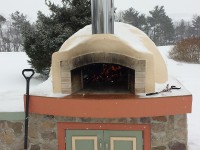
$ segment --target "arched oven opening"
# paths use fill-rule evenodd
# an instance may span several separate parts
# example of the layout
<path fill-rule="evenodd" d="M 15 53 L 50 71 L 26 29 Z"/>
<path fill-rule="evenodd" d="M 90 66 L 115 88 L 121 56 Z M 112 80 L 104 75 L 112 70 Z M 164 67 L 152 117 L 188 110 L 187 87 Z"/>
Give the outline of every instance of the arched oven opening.
<path fill-rule="evenodd" d="M 118 94 L 127 93 L 134 93 L 135 91 L 135 70 L 116 64 L 104 63 L 94 63 L 77 68 L 71 71 L 72 87 L 73 91 L 77 90 L 76 91 L 75 94 L 79 93 L 84 94 L 82 93 L 98 94 L 111 93 L 109 94 L 116 93 L 114 94 L 120 93 Z"/>

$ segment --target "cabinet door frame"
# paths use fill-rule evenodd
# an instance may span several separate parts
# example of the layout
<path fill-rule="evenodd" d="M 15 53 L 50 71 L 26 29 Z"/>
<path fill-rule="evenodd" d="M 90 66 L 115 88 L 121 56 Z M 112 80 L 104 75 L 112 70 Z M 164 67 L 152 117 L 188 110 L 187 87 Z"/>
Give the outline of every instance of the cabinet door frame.
<path fill-rule="evenodd" d="M 136 131 L 142 131 L 143 135 L 143 150 L 151 150 L 151 132 L 150 125 L 142 124 L 128 124 L 104 123 L 106 124 L 100 123 L 81 123 L 69 122 L 71 123 L 63 122 L 59 122 L 57 123 L 58 135 L 58 150 L 62 150 L 66 149 L 66 145 L 65 141 L 66 135 L 66 130 L 117 130 L 121 131 L 125 130 Z"/>
<path fill-rule="evenodd" d="M 88 149 L 92 148 L 94 150 L 115 150 L 115 144 L 117 144 L 117 142 L 126 142 L 131 143 L 132 147 L 133 146 L 131 150 L 143 150 L 143 132 L 139 130 L 135 131 L 131 130 L 88 130 L 68 130 L 70 129 L 66 130 L 66 140 L 65 138 L 66 146 L 66 150 L 76 150 L 76 146 L 78 146 L 78 142 L 81 142 L 82 146 L 81 147 L 82 150 L 83 146 L 89 145 L 85 143 L 89 141 L 90 141 L 90 144 L 88 148 L 84 148 L 84 149 Z M 123 146 L 128 146 L 127 143 Z M 119 144 L 116 148 L 120 146 Z"/>

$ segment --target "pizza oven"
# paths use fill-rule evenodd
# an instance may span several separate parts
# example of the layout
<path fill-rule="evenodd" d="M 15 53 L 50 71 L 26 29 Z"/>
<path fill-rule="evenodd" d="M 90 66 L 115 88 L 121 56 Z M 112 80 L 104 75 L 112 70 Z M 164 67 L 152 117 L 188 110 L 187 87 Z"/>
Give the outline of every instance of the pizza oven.
<path fill-rule="evenodd" d="M 92 24 L 85 27 L 77 32 L 64 42 L 59 51 L 53 54 L 52 59 L 52 71 L 51 69 L 53 84 L 53 89 L 55 93 L 76 94 L 80 93 L 83 94 L 102 94 L 100 93 L 108 94 L 112 93 L 116 94 L 125 93 L 133 94 L 149 92 L 155 92 L 155 83 L 163 83 L 167 81 L 167 71 L 166 66 L 155 44 L 140 30 L 130 25 L 122 23 L 114 23 L 114 8 L 113 1 L 101 0 L 91 0 L 92 12 Z"/>

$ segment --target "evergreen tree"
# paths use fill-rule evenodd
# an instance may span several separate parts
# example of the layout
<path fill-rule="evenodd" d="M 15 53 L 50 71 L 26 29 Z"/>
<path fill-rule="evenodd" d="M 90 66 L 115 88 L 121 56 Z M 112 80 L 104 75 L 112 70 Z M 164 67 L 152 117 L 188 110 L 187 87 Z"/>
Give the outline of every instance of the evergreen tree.
<path fill-rule="evenodd" d="M 174 40 L 178 41 L 183 40 L 186 36 L 186 24 L 184 20 L 182 19 L 180 22 L 179 21 L 175 27 L 175 37 L 176 39 Z"/>
<path fill-rule="evenodd" d="M 200 16 L 194 16 L 192 22 L 192 24 L 194 32 L 194 36 L 199 37 L 200 37 Z"/>
<path fill-rule="evenodd" d="M 145 30 L 146 24 L 147 26 L 146 21 L 146 19 L 144 14 L 141 14 L 133 8 L 132 7 L 130 8 L 129 9 L 124 11 L 123 16 L 123 20 L 124 22 L 132 25 L 142 30 Z"/>
<path fill-rule="evenodd" d="M 148 20 L 148 24 L 150 28 L 151 33 L 150 31 L 149 34 L 150 38 L 154 41 L 156 45 L 160 45 L 171 44 L 169 43 L 173 42 L 174 33 L 174 29 L 172 21 L 172 19 L 167 16 L 164 9 L 164 6 L 158 7 L 160 6 L 155 6 L 154 10 L 150 11 L 149 10 L 150 16 L 146 19 Z"/>
<path fill-rule="evenodd" d="M 29 62 L 36 71 L 36 72 L 40 73 L 44 75 L 48 75 L 50 70 L 51 62 L 51 57 L 54 52 L 59 50 L 60 46 L 74 33 L 85 26 L 91 23 L 91 15 L 90 0 L 62 0 L 62 6 L 56 5 L 50 1 L 46 1 L 46 4 L 51 12 L 49 16 L 44 15 L 42 12 L 38 12 L 38 18 L 36 22 L 35 26 L 28 34 L 24 34 L 24 48 L 27 54 L 30 58 Z"/>

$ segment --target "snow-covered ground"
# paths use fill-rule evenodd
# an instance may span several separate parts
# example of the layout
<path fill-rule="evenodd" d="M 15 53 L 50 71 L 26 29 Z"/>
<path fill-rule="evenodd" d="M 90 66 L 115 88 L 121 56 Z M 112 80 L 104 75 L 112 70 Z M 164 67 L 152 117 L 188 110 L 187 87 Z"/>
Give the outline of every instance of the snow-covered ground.
<path fill-rule="evenodd" d="M 168 54 L 169 50 L 173 47 L 166 46 L 162 46 L 164 47 L 159 47 L 159 49 L 167 65 L 169 75 L 174 77 L 180 81 L 192 94 L 193 96 L 193 101 L 192 114 L 188 114 L 188 126 L 189 146 L 189 150 L 200 150 L 200 129 L 199 131 L 200 123 L 200 88 L 200 64 L 192 64 L 180 62 L 177 62 L 173 60 L 168 58 Z"/>
<path fill-rule="evenodd" d="M 30 68 L 27 62 L 28 58 L 26 54 L 22 52 L 20 53 L 6 53 L 0 52 L 0 112 L 4 112 L 11 111 L 13 112 L 18 111 L 24 111 L 23 102 L 23 94 L 25 94 L 26 83 L 24 78 L 21 73 L 24 68 Z M 200 126 L 200 117 L 197 115 L 200 115 L 200 90 L 198 89 L 200 86 L 200 64 L 190 64 L 181 62 L 177 62 L 172 60 L 168 58 L 168 52 L 171 47 L 169 46 L 165 46 L 161 47 L 158 47 L 167 65 L 168 69 L 169 75 L 177 79 L 192 93 L 193 97 L 193 105 L 192 114 L 188 114 L 189 138 L 189 150 L 200 150 L 200 131 L 198 127 Z M 38 79 L 36 74 L 31 81 L 31 89 L 36 88 L 42 81 Z M 44 86 L 50 82 L 41 85 L 39 86 Z"/>
<path fill-rule="evenodd" d="M 0 112 L 6 112 L 10 111 L 14 112 L 23 111 L 24 109 L 23 103 L 23 99 L 22 97 L 24 93 L 25 95 L 26 89 L 26 83 L 25 79 L 22 74 L 22 70 L 25 69 L 30 68 L 30 65 L 27 64 L 28 56 L 23 52 L 15 52 L 17 53 L 11 52 L 0 52 Z M 33 78 L 31 81 L 31 88 L 33 88 L 39 84 L 41 83 L 41 81 L 37 79 Z"/>

